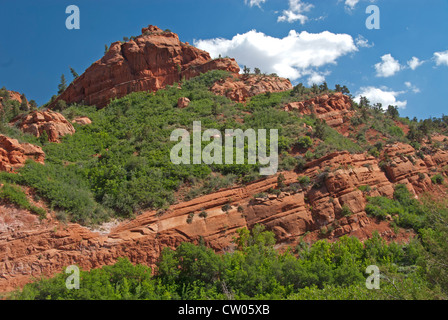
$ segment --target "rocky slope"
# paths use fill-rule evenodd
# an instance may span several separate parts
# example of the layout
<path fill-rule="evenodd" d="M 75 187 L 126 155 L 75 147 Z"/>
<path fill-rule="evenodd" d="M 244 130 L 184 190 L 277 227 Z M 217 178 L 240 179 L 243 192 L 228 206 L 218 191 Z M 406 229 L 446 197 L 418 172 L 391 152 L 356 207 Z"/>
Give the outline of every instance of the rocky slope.
<path fill-rule="evenodd" d="M 300 176 L 307 175 L 311 180 L 310 186 L 299 186 L 297 182 L 298 174 L 294 172 L 284 172 L 286 189 L 278 195 L 268 194 L 261 198 L 254 198 L 260 193 L 277 188 L 277 177 L 272 177 L 243 186 L 223 190 L 172 206 L 163 214 L 152 211 L 145 212 L 133 220 L 121 223 L 109 232 L 103 233 L 95 232 L 75 224 L 65 225 L 56 221 L 43 221 L 32 224 L 13 225 L 0 231 L 0 291 L 9 291 L 30 281 L 32 277 L 60 272 L 65 265 L 77 264 L 86 269 L 112 264 L 120 257 L 125 256 L 134 262 L 154 266 L 163 246 L 174 247 L 184 241 L 198 241 L 201 236 L 208 245 L 218 251 L 226 250 L 232 247 L 232 239 L 239 228 L 262 224 L 275 233 L 280 246 L 297 244 L 302 237 L 309 242 L 324 237 L 332 240 L 344 235 L 352 235 L 364 239 L 371 236 L 373 231 L 378 231 L 385 239 L 401 241 L 412 236 L 412 232 L 401 230 L 397 235 L 391 228 L 388 221 L 378 221 L 367 216 L 364 210 L 367 196 L 392 196 L 394 183 L 403 183 L 417 195 L 434 187 L 429 179 L 416 179 L 420 174 L 445 167 L 448 163 L 448 152 L 442 151 L 426 156 L 424 160 L 415 162 L 411 167 L 406 154 L 411 155 L 413 151 L 406 144 L 388 145 L 383 154 L 389 161 L 384 171 L 380 169 L 379 160 L 366 154 L 334 153 L 308 163 Z M 0 206 L 0 219 L 4 220 L 9 211 Z M 342 207 L 348 207 L 352 214 L 348 216 L 342 216 Z M 206 218 L 198 217 L 202 209 L 208 213 Z M 370 186 L 370 191 L 360 191 L 359 186 Z M 222 207 L 227 204 L 231 206 L 227 211 Z M 193 215 L 191 223 L 186 220 Z M 325 235 L 321 232 L 325 227 Z"/>
<path fill-rule="evenodd" d="M 45 131 L 48 137 L 48 141 L 53 142 L 59 142 L 60 138 L 68 134 L 74 134 L 75 130 L 72 124 L 68 121 L 65 118 L 62 114 L 50 110 L 46 111 L 33 111 L 29 113 L 25 113 L 18 116 L 11 121 L 10 124 L 18 127 L 22 131 L 33 135 L 39 138 Z"/>
<path fill-rule="evenodd" d="M 112 44 L 104 57 L 93 64 L 62 93 L 49 107 L 53 107 L 60 98 L 68 103 L 78 103 L 83 102 L 89 105 L 95 105 L 100 108 L 104 107 L 114 98 L 119 98 L 136 91 L 155 91 L 182 80 L 191 78 L 211 70 L 225 70 L 237 74 L 240 68 L 234 59 L 216 59 L 212 60 L 209 54 L 186 43 L 181 42 L 175 33 L 164 31 L 155 26 L 151 26 L 142 29 L 142 35 L 123 43 L 119 41 Z"/>

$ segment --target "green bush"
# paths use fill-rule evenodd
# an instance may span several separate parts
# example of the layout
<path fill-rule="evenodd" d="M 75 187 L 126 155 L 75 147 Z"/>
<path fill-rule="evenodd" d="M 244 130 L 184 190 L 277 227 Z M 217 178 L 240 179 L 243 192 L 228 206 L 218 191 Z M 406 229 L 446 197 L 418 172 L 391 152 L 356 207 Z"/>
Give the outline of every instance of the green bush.
<path fill-rule="evenodd" d="M 43 208 L 32 205 L 29 201 L 25 193 L 20 186 L 14 185 L 16 184 L 11 184 L 4 182 L 2 187 L 0 189 L 0 199 L 7 201 L 16 205 L 21 208 L 26 209 L 38 215 L 43 220 L 46 216 L 46 212 Z"/>
<path fill-rule="evenodd" d="M 302 186 L 307 187 L 311 182 L 311 181 L 310 177 L 306 176 L 300 176 L 302 177 L 298 177 L 298 181 Z"/>
<path fill-rule="evenodd" d="M 303 136 L 299 138 L 297 143 L 298 147 L 305 149 L 306 149 L 310 148 L 313 144 L 313 143 L 312 139 L 308 136 Z"/>
<path fill-rule="evenodd" d="M 444 180 L 444 177 L 440 174 L 438 174 L 434 176 L 431 179 L 432 183 L 435 184 L 442 184 Z"/>

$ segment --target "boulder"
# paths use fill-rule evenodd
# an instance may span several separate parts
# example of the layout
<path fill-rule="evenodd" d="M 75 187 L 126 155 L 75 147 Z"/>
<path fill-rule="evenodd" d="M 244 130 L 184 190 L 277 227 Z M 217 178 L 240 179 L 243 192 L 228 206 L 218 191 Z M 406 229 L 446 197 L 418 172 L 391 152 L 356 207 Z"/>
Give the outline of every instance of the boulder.
<path fill-rule="evenodd" d="M 178 103 L 177 104 L 178 108 L 182 108 L 181 109 L 188 107 L 188 106 L 190 102 L 190 100 L 189 99 L 185 97 L 182 97 L 178 99 Z"/>

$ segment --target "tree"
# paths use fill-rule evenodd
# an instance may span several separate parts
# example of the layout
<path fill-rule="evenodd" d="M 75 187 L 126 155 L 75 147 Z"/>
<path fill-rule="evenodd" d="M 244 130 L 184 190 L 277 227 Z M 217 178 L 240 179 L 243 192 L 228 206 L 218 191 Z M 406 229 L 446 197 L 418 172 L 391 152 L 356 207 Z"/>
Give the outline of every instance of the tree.
<path fill-rule="evenodd" d="M 67 88 L 67 86 L 65 76 L 63 73 L 61 76 L 61 81 L 59 85 L 58 86 L 58 95 L 62 94 Z"/>
<path fill-rule="evenodd" d="M 342 86 L 338 84 L 336 84 L 335 87 L 335 91 L 338 92 L 342 92 Z"/>
<path fill-rule="evenodd" d="M 246 75 L 250 74 L 250 70 L 252 70 L 246 66 L 244 66 L 243 69 L 243 73 Z"/>
<path fill-rule="evenodd" d="M 77 72 L 71 67 L 70 66 L 70 71 L 74 79 L 77 79 L 79 76 Z"/>
<path fill-rule="evenodd" d="M 370 101 L 366 98 L 368 97 L 362 96 L 360 98 L 359 106 L 362 108 L 366 108 L 370 107 Z"/>
<path fill-rule="evenodd" d="M 300 83 L 296 85 L 291 92 L 291 96 L 297 95 L 295 94 L 302 95 L 304 93 L 305 89 L 304 85 L 302 84 L 304 83 Z"/>
<path fill-rule="evenodd" d="M 261 70 L 259 68 L 255 68 L 254 71 L 254 72 L 256 75 L 260 75 L 261 74 Z"/>
<path fill-rule="evenodd" d="M 105 44 L 105 48 L 104 55 L 105 53 L 106 55 L 109 50 L 108 46 L 109 45 Z"/>
<path fill-rule="evenodd" d="M 29 103 L 29 109 L 33 111 L 33 110 L 37 110 L 38 105 L 37 104 L 35 100 L 30 100 Z"/>
<path fill-rule="evenodd" d="M 26 97 L 25 94 L 22 94 L 21 97 L 21 101 L 22 99 L 20 106 L 20 110 L 23 111 L 28 111 L 29 109 L 28 102 Z"/>
<path fill-rule="evenodd" d="M 314 135 L 317 138 L 324 140 L 326 135 L 326 124 L 325 120 L 317 119 L 316 118 L 316 123 Z"/>
<path fill-rule="evenodd" d="M 57 101 L 55 106 L 54 109 L 58 111 L 62 111 L 67 108 L 67 105 L 65 101 L 61 99 Z"/>
<path fill-rule="evenodd" d="M 395 106 L 389 105 L 387 110 L 386 113 L 388 115 L 394 119 L 398 118 L 399 116 L 398 108 Z"/>
<path fill-rule="evenodd" d="M 328 91 L 328 86 L 326 82 L 325 81 L 319 86 L 319 90 L 322 92 Z"/>
<path fill-rule="evenodd" d="M 344 85 L 341 90 L 342 93 L 345 94 L 350 94 L 350 90 Z"/>

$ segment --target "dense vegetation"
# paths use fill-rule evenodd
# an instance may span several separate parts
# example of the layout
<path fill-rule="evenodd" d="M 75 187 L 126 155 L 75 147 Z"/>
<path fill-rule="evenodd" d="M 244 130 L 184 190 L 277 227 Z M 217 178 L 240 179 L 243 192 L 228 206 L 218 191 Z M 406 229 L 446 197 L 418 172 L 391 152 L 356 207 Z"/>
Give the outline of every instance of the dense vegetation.
<path fill-rule="evenodd" d="M 397 187 L 396 198 L 386 205 L 375 203 L 371 204 L 391 214 L 404 209 L 412 202 L 412 215 L 419 211 L 425 213 L 425 219 L 414 226 L 418 231 L 418 237 L 406 244 L 386 243 L 378 234 L 363 243 L 356 238 L 344 236 L 334 243 L 322 239 L 311 245 L 303 241 L 293 250 L 289 249 L 281 253 L 274 248 L 275 238 L 273 233 L 264 230 L 259 224 L 251 230 L 241 229 L 234 241 L 234 249 L 220 255 L 202 244 L 183 243 L 175 250 L 164 248 L 153 276 L 150 267 L 134 265 L 125 259 L 119 260 L 116 264 L 87 272 L 81 271 L 80 290 L 67 290 L 65 284 L 68 274 L 62 273 L 51 279 L 44 279 L 25 286 L 23 290 L 16 292 L 13 297 L 17 299 L 243 299 L 442 299 L 448 298 L 448 274 L 445 266 L 448 256 L 446 238 L 448 234 L 448 211 L 446 202 L 427 201 L 423 204 L 413 203 L 413 199 Z M 379 290 L 369 290 L 366 286 L 366 268 L 370 265 L 377 265 L 381 273 Z M 404 212 L 399 212 L 400 220 Z"/>

